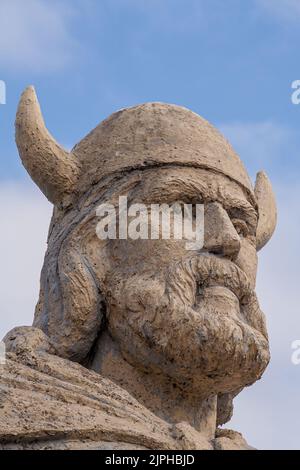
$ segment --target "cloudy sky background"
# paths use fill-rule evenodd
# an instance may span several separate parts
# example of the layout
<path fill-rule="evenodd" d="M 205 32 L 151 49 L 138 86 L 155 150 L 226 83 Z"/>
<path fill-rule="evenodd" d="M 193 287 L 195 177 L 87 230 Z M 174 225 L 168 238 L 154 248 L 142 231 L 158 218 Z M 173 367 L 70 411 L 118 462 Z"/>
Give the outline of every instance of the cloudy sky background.
<path fill-rule="evenodd" d="M 300 413 L 298 401 L 300 390 L 300 367 L 291 363 L 291 342 L 300 338 L 299 285 L 300 258 L 299 251 L 300 215 L 298 204 L 300 196 L 300 107 L 291 103 L 291 83 L 299 78 L 300 0 L 168 0 L 0 0 L 0 79 L 7 83 L 7 105 L 0 105 L 0 201 L 2 214 L 0 236 L 0 302 L 1 310 L 0 337 L 15 325 L 30 324 L 38 294 L 39 276 L 46 244 L 47 231 L 52 208 L 26 174 L 19 160 L 14 142 L 14 117 L 20 93 L 29 84 L 35 84 L 48 128 L 63 145 L 70 148 L 103 119 L 117 109 L 148 101 L 163 101 L 187 106 L 219 127 L 240 154 L 254 179 L 257 170 L 266 169 L 272 180 L 279 205 L 279 226 L 274 238 L 260 255 L 260 266 L 257 289 L 268 321 L 272 355 L 272 361 L 262 380 L 242 393 L 236 400 L 234 418 L 228 426 L 241 431 L 252 446 L 265 449 L 300 449 Z"/>

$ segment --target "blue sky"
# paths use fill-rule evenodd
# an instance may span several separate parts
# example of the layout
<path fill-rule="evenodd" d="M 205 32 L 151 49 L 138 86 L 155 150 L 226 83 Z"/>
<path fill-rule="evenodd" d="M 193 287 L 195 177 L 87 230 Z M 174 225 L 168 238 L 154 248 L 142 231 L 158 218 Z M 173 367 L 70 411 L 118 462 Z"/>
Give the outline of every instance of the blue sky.
<path fill-rule="evenodd" d="M 283 152 L 266 163 L 261 161 L 273 175 L 278 169 L 284 178 L 295 177 L 295 167 L 299 165 L 295 150 L 300 139 L 298 134 L 299 108 L 291 103 L 291 82 L 298 77 L 300 3 L 296 0 L 173 0 L 64 0 L 57 1 L 19 0 L 2 0 L 0 7 L 0 67 L 1 79 L 7 82 L 7 106 L 0 108 L 0 137 L 5 157 L 1 163 L 1 178 L 23 177 L 23 171 L 16 155 L 13 137 L 13 121 L 19 95 L 26 85 L 34 83 L 38 92 L 48 126 L 57 138 L 67 146 L 72 146 L 100 121 L 116 109 L 147 101 L 163 101 L 180 104 L 189 107 L 217 125 L 225 125 L 268 123 L 281 128 L 282 139 L 292 140 L 293 153 L 288 155 Z M 295 163 L 292 173 L 286 168 L 291 159 Z M 251 155 L 247 155 L 249 168 L 254 172 Z M 269 136 L 274 128 L 264 130 Z M 257 135 L 258 139 L 263 140 L 263 135 Z"/>
<path fill-rule="evenodd" d="M 30 323 L 38 291 L 38 280 L 51 208 L 29 180 L 19 160 L 14 142 L 14 119 L 20 93 L 29 84 L 35 84 L 48 128 L 63 145 L 70 148 L 102 120 L 117 109 L 148 101 L 162 101 L 183 105 L 198 113 L 219 127 L 240 154 L 253 178 L 261 168 L 266 169 L 274 184 L 279 206 L 279 227 L 273 240 L 262 254 L 258 290 L 269 322 L 273 361 L 263 380 L 238 397 L 233 426 L 243 432 L 251 444 L 261 448 L 300 448 L 299 410 L 297 400 L 300 387 L 300 369 L 290 363 L 290 343 L 300 337 L 300 326 L 298 286 L 300 258 L 296 249 L 300 224 L 297 202 L 300 194 L 300 107 L 291 103 L 291 83 L 300 77 L 300 0 L 11 0 L 0 0 L 0 79 L 7 83 L 7 105 L 0 105 L 0 200 L 4 216 L 0 243 L 2 260 L 0 297 L 2 301 L 1 334 L 16 324 Z"/>

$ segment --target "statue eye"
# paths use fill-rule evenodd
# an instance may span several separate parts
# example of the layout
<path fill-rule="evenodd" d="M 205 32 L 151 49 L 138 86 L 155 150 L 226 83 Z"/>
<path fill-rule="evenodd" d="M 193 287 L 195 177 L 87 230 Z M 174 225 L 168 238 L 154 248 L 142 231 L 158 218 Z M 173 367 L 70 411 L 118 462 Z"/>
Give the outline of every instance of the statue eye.
<path fill-rule="evenodd" d="M 235 229 L 240 236 L 247 237 L 249 234 L 249 230 L 247 225 L 246 222 L 240 219 L 238 219 L 234 218 L 233 220 L 232 218 L 232 224 L 234 225 Z"/>

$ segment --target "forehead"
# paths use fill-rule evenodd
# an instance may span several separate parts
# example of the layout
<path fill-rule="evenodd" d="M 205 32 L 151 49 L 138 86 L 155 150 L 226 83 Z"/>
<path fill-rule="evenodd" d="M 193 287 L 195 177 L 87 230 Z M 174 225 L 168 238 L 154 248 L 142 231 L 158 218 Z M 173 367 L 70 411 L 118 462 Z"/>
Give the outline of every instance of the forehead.
<path fill-rule="evenodd" d="M 210 170 L 182 167 L 157 168 L 143 173 L 140 178 L 140 184 L 134 192 L 134 200 L 140 198 L 141 202 L 148 203 L 171 203 L 179 200 L 188 203 L 220 202 L 226 209 L 237 208 L 245 209 L 254 216 L 258 214 L 255 206 L 243 188 L 237 183 L 226 176 Z"/>

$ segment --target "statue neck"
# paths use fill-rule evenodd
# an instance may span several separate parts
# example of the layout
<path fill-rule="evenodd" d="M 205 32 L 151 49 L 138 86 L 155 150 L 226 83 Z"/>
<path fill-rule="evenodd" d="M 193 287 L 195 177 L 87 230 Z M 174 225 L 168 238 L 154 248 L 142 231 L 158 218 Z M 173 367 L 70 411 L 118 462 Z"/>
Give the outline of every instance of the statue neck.
<path fill-rule="evenodd" d="M 94 355 L 89 365 L 89 368 L 108 378 L 126 390 L 137 400 L 156 415 L 170 424 L 175 424 L 186 422 L 209 440 L 214 438 L 216 427 L 217 397 L 215 396 L 202 400 L 196 395 L 192 396 L 188 391 L 184 391 L 175 385 L 173 381 L 159 374 L 146 373 L 128 363 L 122 356 L 117 345 L 106 330 L 99 339 L 96 346 Z"/>

